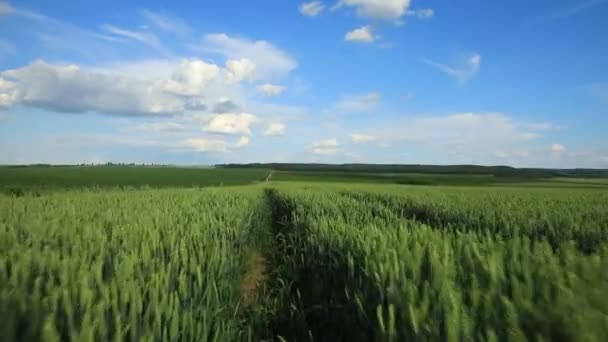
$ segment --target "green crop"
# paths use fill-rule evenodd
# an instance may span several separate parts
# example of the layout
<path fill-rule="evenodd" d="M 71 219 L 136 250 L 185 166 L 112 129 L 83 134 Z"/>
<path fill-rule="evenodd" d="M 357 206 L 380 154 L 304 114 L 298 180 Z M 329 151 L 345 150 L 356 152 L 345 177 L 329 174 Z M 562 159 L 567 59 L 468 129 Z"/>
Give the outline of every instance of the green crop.
<path fill-rule="evenodd" d="M 281 340 L 296 341 L 487 341 L 603 341 L 608 332 L 608 194 L 598 189 L 554 189 L 438 187 L 296 183 L 271 184 L 239 187 L 199 189 L 129 190 L 64 191 L 36 195 L 0 196 L 0 340 L 89 341 L 129 340 L 198 341 Z"/>

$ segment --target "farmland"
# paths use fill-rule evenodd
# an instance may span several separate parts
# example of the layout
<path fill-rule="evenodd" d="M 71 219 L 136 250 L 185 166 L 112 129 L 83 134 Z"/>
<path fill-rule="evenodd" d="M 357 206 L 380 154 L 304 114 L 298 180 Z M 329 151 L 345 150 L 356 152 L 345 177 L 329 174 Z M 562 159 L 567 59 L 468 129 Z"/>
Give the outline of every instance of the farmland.
<path fill-rule="evenodd" d="M 84 167 L 66 166 L 53 167 L 45 166 L 35 166 L 33 167 L 0 167 L 0 192 L 23 192 L 32 191 L 36 192 L 53 190 L 92 188 L 120 188 L 128 187 L 132 188 L 151 187 L 157 188 L 168 187 L 196 187 L 250 184 L 265 179 L 270 170 L 265 169 L 250 169 L 244 170 L 234 169 L 230 170 L 224 169 L 185 167 L 133 166 L 88 166 Z"/>
<path fill-rule="evenodd" d="M 180 171 L 158 168 L 157 187 L 147 176 L 128 178 L 122 169 L 103 169 L 100 178 L 68 175 L 60 168 L 30 171 L 40 178 L 17 169 L 0 170 L 2 187 L 45 188 L 45 192 L 0 193 L 0 303 L 2 340 L 67 340 L 78 341 L 111 340 L 215 340 L 219 341 L 296 340 L 334 341 L 479 340 L 509 341 L 519 340 L 602 341 L 608 334 L 608 211 L 608 194 L 600 179 L 589 181 L 568 179 L 538 180 L 544 186 L 478 184 L 476 175 L 465 187 L 461 181 L 443 186 L 373 182 L 359 174 L 348 180 L 333 173 L 315 173 L 315 177 L 288 181 L 277 173 L 266 183 L 267 169 L 188 169 L 190 178 L 179 177 Z M 436 179 L 466 179 L 462 176 L 419 175 Z M 200 188 L 204 185 L 234 184 L 236 186 Z M 549 186 L 563 180 L 570 186 Z M 90 184 L 105 184 L 90 192 Z"/>

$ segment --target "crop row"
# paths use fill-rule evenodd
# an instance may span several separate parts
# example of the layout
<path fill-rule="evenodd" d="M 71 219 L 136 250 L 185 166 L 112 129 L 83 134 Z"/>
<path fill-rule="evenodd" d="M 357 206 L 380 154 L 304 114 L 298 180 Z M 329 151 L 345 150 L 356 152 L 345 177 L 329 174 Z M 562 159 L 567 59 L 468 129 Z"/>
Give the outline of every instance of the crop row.
<path fill-rule="evenodd" d="M 114 191 L 95 193 L 69 192 L 41 197 L 0 197 L 0 329 L 3 341 L 22 340 L 61 340 L 84 341 L 135 340 L 153 341 L 162 340 L 236 340 L 248 332 L 239 326 L 238 309 L 240 300 L 239 287 L 250 249 L 255 245 L 255 234 L 261 196 L 260 191 L 235 191 L 225 190 L 161 190 L 128 192 Z"/>
<path fill-rule="evenodd" d="M 491 230 L 473 229 L 442 229 L 404 217 L 385 201 L 373 200 L 364 194 L 345 196 L 337 191 L 321 189 L 303 191 L 293 187 L 284 186 L 269 192 L 273 208 L 276 237 L 276 270 L 289 286 L 284 292 L 282 309 L 271 326 L 274 333 L 293 340 L 311 336 L 318 340 L 502 340 L 533 340 L 598 341 L 608 334 L 608 301 L 604 294 L 608 292 L 608 249 L 605 243 L 598 244 L 592 252 L 583 252 L 574 244 L 561 244 L 556 249 L 547 239 L 536 239 L 526 233 L 499 234 Z M 500 205 L 500 194 L 495 202 Z M 510 212 L 503 207 L 503 214 Z"/>

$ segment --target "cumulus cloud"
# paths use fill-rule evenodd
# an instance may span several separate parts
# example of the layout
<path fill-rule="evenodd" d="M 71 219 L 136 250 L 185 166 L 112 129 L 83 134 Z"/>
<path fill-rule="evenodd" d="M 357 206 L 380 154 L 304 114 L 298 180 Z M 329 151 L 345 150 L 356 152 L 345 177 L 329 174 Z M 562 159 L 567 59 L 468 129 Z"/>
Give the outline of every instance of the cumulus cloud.
<path fill-rule="evenodd" d="M 247 136 L 241 136 L 238 141 L 234 144 L 233 148 L 239 149 L 242 148 L 246 147 L 250 142 L 250 138 Z"/>
<path fill-rule="evenodd" d="M 15 83 L 7 80 L 0 77 L 0 110 L 11 106 L 18 100 L 18 95 Z"/>
<path fill-rule="evenodd" d="M 346 33 L 344 39 L 346 41 L 364 43 L 370 43 L 374 41 L 375 37 L 373 33 L 373 29 L 368 25 L 354 30 Z"/>
<path fill-rule="evenodd" d="M 253 41 L 242 38 L 235 38 L 223 33 L 206 35 L 202 46 L 194 48 L 204 51 L 217 54 L 228 58 L 237 60 L 244 58 L 250 61 L 256 66 L 257 76 L 266 79 L 281 78 L 285 76 L 297 67 L 297 63 L 289 54 L 275 46 L 269 42 L 263 40 Z"/>
<path fill-rule="evenodd" d="M 355 9 L 356 13 L 359 17 L 381 20 L 396 20 L 403 16 L 407 11 L 412 0 L 341 0 L 331 9 L 334 10 L 346 7 L 350 7 Z"/>
<path fill-rule="evenodd" d="M 256 87 L 256 90 L 260 93 L 267 96 L 277 96 L 284 92 L 287 89 L 283 86 L 270 84 L 261 84 Z"/>
<path fill-rule="evenodd" d="M 37 61 L 24 67 L 1 72 L 0 76 L 9 79 L 13 84 L 13 90 L 8 92 L 13 100 L 9 104 L 19 104 L 59 112 L 69 112 L 74 113 L 95 112 L 119 115 L 164 115 L 181 113 L 184 109 L 184 104 L 183 100 L 168 93 L 154 82 L 144 81 L 118 75 L 102 73 L 85 69 L 73 64 L 67 65 L 57 65 L 49 64 L 43 61 Z"/>
<path fill-rule="evenodd" d="M 251 135 L 251 126 L 259 119 L 254 115 L 247 113 L 234 114 L 234 113 L 216 114 L 203 128 L 204 132 L 231 135 Z"/>
<path fill-rule="evenodd" d="M 251 82 L 255 80 L 256 76 L 256 67 L 254 63 L 250 60 L 246 58 L 242 58 L 237 60 L 228 60 L 226 63 L 226 71 L 227 81 L 230 83 L 237 83 L 243 81 L 243 80 Z"/>
<path fill-rule="evenodd" d="M 281 123 L 270 123 L 267 127 L 263 133 L 264 136 L 272 136 L 274 137 L 279 136 L 283 136 L 285 133 L 286 128 L 285 124 Z"/>
<path fill-rule="evenodd" d="M 350 136 L 352 144 L 365 144 L 370 143 L 376 141 L 376 137 L 372 135 L 362 134 L 351 134 Z"/>
<path fill-rule="evenodd" d="M 408 10 L 406 13 L 407 16 L 411 16 L 416 17 L 422 19 L 426 19 L 434 17 L 434 13 L 433 9 L 427 8 L 424 9 Z"/>
<path fill-rule="evenodd" d="M 314 1 L 310 2 L 303 3 L 299 6 L 299 10 L 302 15 L 310 17 L 314 17 L 320 15 L 323 11 L 325 7 L 320 1 Z"/>
<path fill-rule="evenodd" d="M 331 155 L 335 154 L 339 152 L 339 141 L 335 138 L 318 141 L 313 144 L 311 149 L 312 153 L 320 155 Z"/>
<path fill-rule="evenodd" d="M 69 64 L 52 64 L 42 61 L 36 61 L 22 68 L 0 71 L 0 106 L 5 107 L 19 104 L 58 112 L 84 113 L 89 112 L 117 115 L 175 115 L 190 111 L 203 111 L 212 105 L 215 113 L 236 112 L 240 107 L 225 96 L 242 98 L 244 94 L 234 82 L 243 78 L 250 78 L 245 68 L 240 68 L 228 63 L 232 68 L 228 70 L 196 58 L 179 61 L 145 61 L 92 68 Z M 210 99 L 218 99 L 215 104 Z M 231 75 L 229 80 L 226 74 Z"/>
<path fill-rule="evenodd" d="M 473 53 L 466 59 L 464 65 L 457 67 L 450 66 L 445 64 L 437 63 L 433 61 L 429 60 L 425 60 L 426 63 L 434 67 L 440 71 L 455 79 L 459 82 L 463 84 L 467 82 L 473 78 L 478 74 L 481 64 L 481 55 L 477 53 Z"/>
<path fill-rule="evenodd" d="M 217 78 L 220 73 L 220 68 L 214 64 L 209 64 L 199 59 L 185 59 L 180 63 L 179 70 L 174 73 L 172 79 L 165 82 L 164 89 L 169 92 L 179 95 L 190 96 L 202 95 L 205 86 L 211 81 Z"/>
<path fill-rule="evenodd" d="M 352 96 L 343 98 L 331 106 L 330 107 L 329 111 L 333 113 L 359 113 L 368 112 L 374 109 L 380 101 L 381 97 L 380 93 L 375 92 L 367 94 Z"/>
<path fill-rule="evenodd" d="M 213 107 L 213 112 L 219 114 L 234 112 L 239 110 L 240 106 L 233 101 L 227 98 L 220 98 L 215 104 Z"/>

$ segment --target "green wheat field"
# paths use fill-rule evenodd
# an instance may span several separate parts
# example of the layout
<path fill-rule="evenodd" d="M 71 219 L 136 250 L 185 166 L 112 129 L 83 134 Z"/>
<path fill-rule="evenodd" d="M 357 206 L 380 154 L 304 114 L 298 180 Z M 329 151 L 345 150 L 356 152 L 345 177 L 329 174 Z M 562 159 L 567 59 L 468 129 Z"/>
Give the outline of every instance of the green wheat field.
<path fill-rule="evenodd" d="M 43 167 L 1 168 L 0 178 L 0 341 L 527 341 L 605 341 L 608 336 L 608 183 L 605 178 L 586 180 L 560 177 L 490 181 L 481 176 L 400 175 L 391 181 L 390 176 L 336 175 L 273 172 L 268 169 L 81 167 L 47 168 Z"/>

